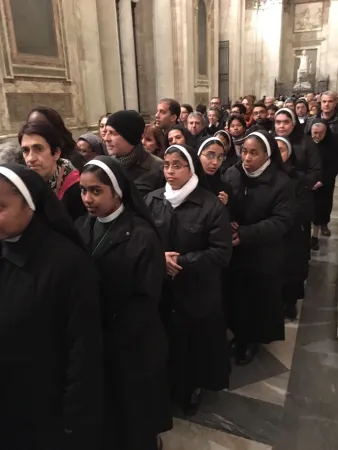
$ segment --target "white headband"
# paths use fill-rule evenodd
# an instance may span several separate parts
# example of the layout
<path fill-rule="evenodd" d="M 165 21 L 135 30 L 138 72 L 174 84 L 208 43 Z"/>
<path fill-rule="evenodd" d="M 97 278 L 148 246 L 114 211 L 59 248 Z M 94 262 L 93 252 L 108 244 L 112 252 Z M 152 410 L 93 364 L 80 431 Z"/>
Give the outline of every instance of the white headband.
<path fill-rule="evenodd" d="M 190 169 L 193 175 L 194 173 L 195 175 L 195 168 L 190 154 L 189 153 L 183 146 L 179 145 L 173 145 L 169 147 L 166 149 L 165 154 L 171 149 L 177 149 L 183 153 L 186 157 L 188 161 Z"/>
<path fill-rule="evenodd" d="M 286 112 L 290 114 L 291 115 L 293 124 L 296 125 L 296 117 L 294 111 L 288 108 L 282 108 L 280 109 L 276 112 L 275 117 L 278 115 L 283 112 L 285 113 Z"/>
<path fill-rule="evenodd" d="M 225 130 L 220 130 L 218 131 L 214 134 L 215 138 L 218 134 L 222 134 L 227 136 L 229 142 L 230 148 L 232 145 L 232 140 L 230 134 Z"/>
<path fill-rule="evenodd" d="M 101 168 L 108 176 L 112 184 L 115 191 L 122 200 L 123 195 L 122 192 L 114 173 L 113 172 L 105 163 L 100 160 L 92 159 L 94 160 L 92 160 L 85 164 L 85 166 L 90 165 L 95 165 Z"/>
<path fill-rule="evenodd" d="M 260 138 L 264 143 L 266 147 L 267 153 L 270 159 L 272 153 L 270 145 L 267 139 L 264 135 L 257 131 L 258 132 L 253 132 L 249 134 L 249 135 L 245 137 L 245 140 L 253 136 L 256 136 Z"/>
<path fill-rule="evenodd" d="M 0 174 L 1 174 L 6 177 L 9 181 L 11 181 L 20 192 L 26 201 L 29 207 L 32 211 L 36 211 L 36 207 L 33 201 L 31 194 L 26 185 L 23 181 L 15 172 L 8 168 L 0 166 Z"/>
<path fill-rule="evenodd" d="M 277 141 L 281 141 L 285 143 L 288 149 L 288 154 L 289 152 L 288 157 L 289 155 L 289 158 L 292 153 L 292 148 L 291 144 L 288 140 L 283 137 L 276 136 L 275 139 Z"/>
<path fill-rule="evenodd" d="M 219 138 L 213 136 L 207 139 L 203 142 L 199 148 L 198 152 L 198 156 L 200 156 L 201 153 L 205 147 L 205 146 L 208 142 L 215 141 L 221 142 L 220 143 L 224 150 L 224 146 L 222 142 Z"/>

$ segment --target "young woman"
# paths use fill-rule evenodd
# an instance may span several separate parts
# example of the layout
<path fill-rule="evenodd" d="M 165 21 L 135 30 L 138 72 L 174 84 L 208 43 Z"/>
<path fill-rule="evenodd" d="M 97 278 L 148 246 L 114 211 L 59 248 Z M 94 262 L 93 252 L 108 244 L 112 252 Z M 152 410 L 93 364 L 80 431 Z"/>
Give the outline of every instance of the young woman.
<path fill-rule="evenodd" d="M 98 128 L 100 138 L 104 143 L 104 138 L 106 134 L 106 125 L 108 118 L 111 114 L 112 113 L 107 113 L 99 117 Z"/>
<path fill-rule="evenodd" d="M 290 230 L 284 236 L 284 249 L 283 278 L 283 300 L 285 317 L 294 321 L 297 317 L 297 301 L 304 289 L 304 282 L 307 278 L 308 274 L 308 236 L 306 230 L 306 225 L 311 219 L 311 210 L 307 206 L 307 194 L 302 182 L 302 176 L 295 168 L 291 159 L 292 151 L 292 146 L 288 138 L 280 137 L 276 137 L 277 144 L 281 153 L 284 171 L 288 174 L 294 186 L 294 190 L 296 198 L 296 211 L 294 223 Z"/>
<path fill-rule="evenodd" d="M 221 130 L 215 133 L 215 137 L 219 138 L 222 142 L 224 147 L 225 155 L 225 157 L 220 169 L 221 174 L 224 174 L 228 168 L 237 163 L 238 159 L 238 155 L 236 153 L 236 149 L 233 140 L 232 136 L 226 131 L 225 130 Z"/>
<path fill-rule="evenodd" d="M 163 134 L 160 128 L 154 125 L 148 124 L 145 127 L 144 133 L 142 139 L 142 143 L 145 149 L 149 152 L 162 159 L 163 159 L 165 147 L 164 149 L 164 141 Z"/>
<path fill-rule="evenodd" d="M 209 138 L 205 138 L 202 142 L 198 150 L 198 154 L 205 174 L 208 187 L 220 200 L 225 205 L 227 205 L 229 200 L 229 192 L 230 188 L 221 178 L 220 168 L 226 156 L 222 141 L 216 137 Z"/>
<path fill-rule="evenodd" d="M 105 448 L 116 448 L 127 450 L 157 449 L 156 434 L 171 429 L 170 398 L 166 377 L 167 341 L 158 309 L 165 272 L 165 260 L 159 237 L 151 216 L 135 186 L 125 173 L 116 160 L 105 155 L 94 159 L 85 166 L 81 176 L 82 199 L 89 213 L 77 222 L 80 231 L 96 262 L 101 281 L 102 318 L 104 331 L 105 391 L 106 406 L 105 411 Z"/>
<path fill-rule="evenodd" d="M 257 131 L 247 136 L 244 142 L 240 161 L 225 172 L 225 180 L 232 186 L 233 198 L 231 206 L 234 254 L 231 262 L 229 278 L 230 282 L 230 324 L 235 337 L 232 345 L 236 358 L 236 364 L 243 365 L 250 363 L 257 352 L 259 343 L 267 343 L 284 339 L 284 316 L 282 298 L 282 282 L 281 271 L 283 260 L 283 235 L 291 228 L 294 217 L 294 197 L 292 183 L 283 171 L 280 153 L 276 142 L 267 131 Z"/>
<path fill-rule="evenodd" d="M 222 271 L 229 263 L 231 255 L 231 232 L 226 209 L 214 194 L 206 190 L 205 177 L 196 152 L 186 145 L 175 145 L 167 148 L 164 159 L 164 174 L 167 182 L 166 187 L 150 193 L 145 200 L 153 215 L 164 245 L 167 269 L 167 275 L 163 296 L 163 318 L 166 325 L 170 346 L 170 381 L 173 395 L 186 414 L 195 414 L 199 406 L 203 389 L 217 390 L 224 389 L 228 384 L 229 367 L 222 304 Z"/>
<path fill-rule="evenodd" d="M 322 172 L 319 185 L 314 191 L 314 205 L 313 230 L 311 244 L 313 250 L 319 250 L 319 237 L 319 230 L 323 236 L 331 236 L 328 226 L 330 219 L 333 203 L 333 197 L 335 185 L 335 181 L 338 171 L 338 141 L 337 137 L 333 135 L 328 123 L 325 119 L 318 118 L 314 118 L 310 125 L 311 141 L 311 147 L 320 155 L 322 166 Z"/>
<path fill-rule="evenodd" d="M 8 450 L 56 450 L 64 448 L 79 448 L 88 450 L 100 447 L 99 428 L 101 413 L 102 359 L 101 330 L 97 279 L 94 266 L 86 253 L 81 239 L 68 215 L 50 188 L 38 174 L 24 166 L 14 164 L 0 165 L 0 202 L 1 206 L 0 223 L 0 292 L 1 304 L 0 325 L 1 377 L 2 383 L 0 409 L 0 448 Z"/>
<path fill-rule="evenodd" d="M 228 121 L 227 124 L 227 129 L 232 137 L 235 147 L 237 156 L 238 155 L 239 156 L 241 152 L 242 140 L 244 137 L 247 128 L 245 119 L 243 117 L 239 116 L 231 116 Z"/>
<path fill-rule="evenodd" d="M 249 128 L 252 124 L 254 119 L 253 119 L 252 115 L 254 102 L 254 98 L 252 95 L 248 95 L 243 98 L 242 103 L 246 109 L 246 114 L 245 112 L 244 118 L 246 122 L 246 128 Z"/>
<path fill-rule="evenodd" d="M 166 148 L 170 147 L 169 146 L 178 144 L 180 145 L 185 144 L 191 146 L 193 142 L 193 138 L 190 132 L 185 128 L 184 128 L 180 125 L 175 125 L 169 132 L 165 140 Z"/>
<path fill-rule="evenodd" d="M 313 147 L 310 136 L 305 136 L 294 111 L 286 108 L 282 108 L 275 114 L 275 136 L 284 137 L 288 138 L 291 143 L 293 150 L 290 159 L 296 171 L 300 174 L 306 195 L 304 198 L 305 206 L 311 213 L 311 218 L 313 215 L 314 204 L 313 195 L 313 189 L 318 189 L 321 176 L 321 162 L 318 152 Z M 309 260 L 311 256 L 311 219 L 304 225 L 308 238 L 308 246 Z"/>
<path fill-rule="evenodd" d="M 66 127 L 64 122 L 62 118 L 58 112 L 51 108 L 42 106 L 38 106 L 40 107 L 33 108 L 28 115 L 27 120 L 28 124 L 29 122 L 44 121 L 50 123 L 54 127 L 55 127 L 59 135 L 59 139 L 61 140 L 61 158 L 67 159 L 71 161 L 74 167 L 79 170 L 83 167 L 86 161 L 83 156 L 78 150 L 75 142 L 70 131 Z"/>
<path fill-rule="evenodd" d="M 97 156 L 101 156 L 101 155 L 105 154 L 105 149 L 104 144 L 99 137 L 92 133 L 85 133 L 79 137 L 77 143 L 77 147 L 84 157 L 87 162 L 88 162 Z"/>

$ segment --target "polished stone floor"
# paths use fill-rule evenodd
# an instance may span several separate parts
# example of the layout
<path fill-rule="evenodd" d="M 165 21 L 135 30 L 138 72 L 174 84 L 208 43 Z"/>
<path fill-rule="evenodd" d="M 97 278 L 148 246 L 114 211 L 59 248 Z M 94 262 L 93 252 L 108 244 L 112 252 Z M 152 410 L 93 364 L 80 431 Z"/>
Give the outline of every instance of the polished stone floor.
<path fill-rule="evenodd" d="M 257 358 L 251 365 L 244 367 L 233 367 L 230 389 L 217 393 L 208 393 L 198 414 L 189 421 L 182 417 L 175 419 L 174 429 L 163 436 L 164 450 L 334 450 L 338 448 L 338 353 L 337 328 L 337 303 L 336 286 L 338 271 L 338 189 L 336 189 L 334 209 L 330 226 L 332 233 L 331 238 L 320 238 L 320 251 L 313 252 L 310 273 L 306 288 L 305 300 L 299 302 L 299 321 L 286 323 L 286 340 L 262 347 Z"/>

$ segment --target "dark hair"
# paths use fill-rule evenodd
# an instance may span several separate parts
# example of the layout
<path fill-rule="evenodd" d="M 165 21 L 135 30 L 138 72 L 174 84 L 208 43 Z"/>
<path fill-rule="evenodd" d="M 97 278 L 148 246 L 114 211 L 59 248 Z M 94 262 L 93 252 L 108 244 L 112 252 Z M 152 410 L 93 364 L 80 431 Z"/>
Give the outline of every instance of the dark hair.
<path fill-rule="evenodd" d="M 205 114 L 207 109 L 206 105 L 200 104 L 199 103 L 196 107 L 196 111 L 201 113 L 203 115 Z"/>
<path fill-rule="evenodd" d="M 47 120 L 59 133 L 61 143 L 60 147 L 62 151 L 62 157 L 69 159 L 70 154 L 76 149 L 76 143 L 73 138 L 71 132 L 67 129 L 63 120 L 59 113 L 55 110 L 51 108 L 42 106 L 38 106 L 30 111 L 27 118 L 27 122 L 29 122 L 29 117 L 35 112 L 42 114 Z"/>
<path fill-rule="evenodd" d="M 185 108 L 189 113 L 189 114 L 193 112 L 193 107 L 189 104 L 181 104 L 181 107 Z"/>
<path fill-rule="evenodd" d="M 98 123 L 98 128 L 100 128 L 100 125 L 103 118 L 107 118 L 113 113 L 108 112 L 107 113 L 100 116 Z"/>
<path fill-rule="evenodd" d="M 265 104 L 261 102 L 257 102 L 253 105 L 253 109 L 257 107 L 259 107 L 264 108 L 267 112 L 267 108 Z"/>
<path fill-rule="evenodd" d="M 144 131 L 144 135 L 146 135 L 152 133 L 155 139 L 156 145 L 157 145 L 156 150 L 154 153 L 157 156 L 163 159 L 165 148 L 164 143 L 164 139 L 163 134 L 160 128 L 152 124 L 146 124 L 145 127 Z"/>
<path fill-rule="evenodd" d="M 276 113 L 277 112 L 279 108 L 277 107 L 278 106 L 273 104 L 267 107 L 267 112 L 268 110 L 272 110 Z"/>
<path fill-rule="evenodd" d="M 234 120 L 237 120 L 241 123 L 245 130 L 247 129 L 247 127 L 245 119 L 241 116 L 230 116 L 230 117 L 227 122 L 227 127 L 230 128 L 230 126 Z"/>
<path fill-rule="evenodd" d="M 53 156 L 58 149 L 62 150 L 61 149 L 61 142 L 59 134 L 57 129 L 52 125 L 48 122 L 41 121 L 29 122 L 23 125 L 18 135 L 18 139 L 20 146 L 24 135 L 31 135 L 35 134 L 40 136 L 44 138 L 49 145 Z"/>
<path fill-rule="evenodd" d="M 176 115 L 177 117 L 177 122 L 179 118 L 181 111 L 181 107 L 179 103 L 175 100 L 170 98 L 165 98 L 159 101 L 161 102 L 158 103 L 167 103 L 169 107 L 169 112 L 170 110 L 171 115 Z"/>
<path fill-rule="evenodd" d="M 296 101 L 295 106 L 298 106 L 296 105 L 301 103 L 306 107 L 306 111 L 309 112 L 309 107 L 308 102 L 304 99 L 300 99 Z"/>
<path fill-rule="evenodd" d="M 111 181 L 109 177 L 105 171 L 100 167 L 96 165 L 92 164 L 86 164 L 81 171 L 81 174 L 88 173 L 90 173 L 94 174 L 101 183 L 110 187 L 113 195 L 114 197 L 116 194 Z"/>
<path fill-rule="evenodd" d="M 244 115 L 246 113 L 246 109 L 244 105 L 241 103 L 234 103 L 231 108 L 231 109 L 236 108 L 238 108 L 240 112 L 240 114 Z"/>
<path fill-rule="evenodd" d="M 169 146 L 169 133 L 174 130 L 177 130 L 181 132 L 185 139 L 185 145 L 192 147 L 193 147 L 193 138 L 191 134 L 188 130 L 189 129 L 185 128 L 181 125 L 175 125 L 174 127 L 170 129 L 168 133 L 165 135 L 164 140 L 165 148 L 168 148 Z"/>

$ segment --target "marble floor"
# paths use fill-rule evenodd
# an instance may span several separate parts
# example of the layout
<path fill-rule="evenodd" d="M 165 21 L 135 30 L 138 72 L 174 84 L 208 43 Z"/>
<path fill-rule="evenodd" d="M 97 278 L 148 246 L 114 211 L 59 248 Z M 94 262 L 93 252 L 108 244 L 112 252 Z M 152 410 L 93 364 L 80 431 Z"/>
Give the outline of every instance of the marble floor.
<path fill-rule="evenodd" d="M 164 450 L 336 450 L 338 446 L 338 351 L 337 328 L 337 298 L 336 286 L 338 270 L 338 189 L 336 189 L 334 209 L 330 226 L 332 233 L 331 238 L 320 238 L 320 251 L 313 252 L 310 273 L 306 288 L 305 299 L 298 304 L 299 320 L 286 323 L 286 338 L 284 342 L 278 342 L 262 347 L 257 358 L 251 365 L 244 367 L 233 366 L 230 389 L 216 393 L 207 393 L 199 413 L 188 421 L 182 416 L 176 418 L 173 430 L 163 435 Z"/>

